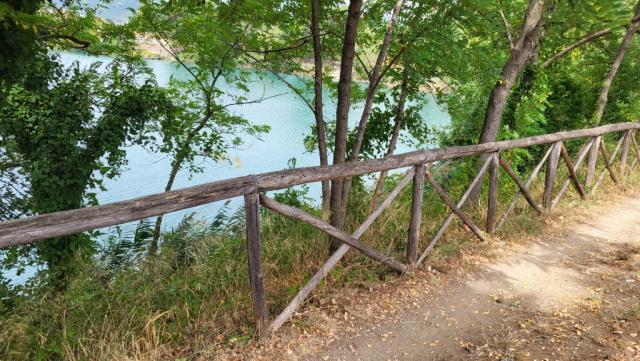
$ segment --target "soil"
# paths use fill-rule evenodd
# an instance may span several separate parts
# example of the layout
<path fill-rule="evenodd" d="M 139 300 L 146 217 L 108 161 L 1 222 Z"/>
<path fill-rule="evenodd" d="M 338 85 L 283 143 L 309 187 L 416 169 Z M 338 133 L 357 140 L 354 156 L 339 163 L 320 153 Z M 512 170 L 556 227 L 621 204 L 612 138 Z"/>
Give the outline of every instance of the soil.
<path fill-rule="evenodd" d="M 592 206 L 586 211 L 578 207 L 567 217 L 548 217 L 543 234 L 523 242 L 504 241 L 497 238 L 482 246 L 488 251 L 483 254 L 473 250 L 460 250 L 459 256 L 394 281 L 342 292 L 305 311 L 268 340 L 225 354 L 222 358 L 256 360 L 488 360 L 511 361 L 558 360 L 640 360 L 640 196 L 613 196 L 604 204 Z"/>

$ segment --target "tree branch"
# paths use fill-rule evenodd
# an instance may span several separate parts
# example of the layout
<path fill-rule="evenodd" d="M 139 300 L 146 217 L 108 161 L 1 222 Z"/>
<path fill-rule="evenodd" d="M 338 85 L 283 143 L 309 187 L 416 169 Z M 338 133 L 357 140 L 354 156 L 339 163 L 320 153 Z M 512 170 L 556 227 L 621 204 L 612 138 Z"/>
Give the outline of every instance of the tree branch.
<path fill-rule="evenodd" d="M 555 54 L 543 63 L 543 67 L 547 68 L 554 64 L 558 60 L 563 57 L 571 51 L 583 45 L 593 41 L 612 32 L 613 28 L 608 28 L 589 34 L 585 36 L 581 39 L 566 47 L 560 51 Z M 640 16 L 634 16 L 630 22 L 631 24 L 626 26 L 632 26 L 636 23 L 640 21 Z M 636 32 L 640 32 L 640 30 Z"/>
<path fill-rule="evenodd" d="M 288 81 L 277 72 L 269 67 L 250 53 L 246 53 L 247 56 L 253 60 L 263 68 L 275 76 L 294 92 L 298 97 L 302 99 L 309 109 L 315 114 L 315 109 L 308 99 L 304 96 L 300 90 L 295 87 Z"/>
<path fill-rule="evenodd" d="M 57 40 L 59 39 L 66 40 L 72 43 L 74 48 L 83 49 L 88 48 L 91 44 L 89 41 L 83 40 L 76 37 L 72 35 L 61 34 L 57 33 L 44 33 L 40 36 L 40 40 L 46 41 L 49 40 Z"/>
<path fill-rule="evenodd" d="M 612 31 L 612 28 L 607 28 L 587 35 L 581 39 L 566 47 L 560 51 L 555 54 L 543 63 L 544 69 L 549 67 L 558 60 L 566 55 L 573 50 L 585 44 L 595 40 L 608 34 Z"/>
<path fill-rule="evenodd" d="M 314 35 L 306 35 L 308 36 L 301 37 L 295 40 L 299 43 L 279 48 L 274 49 L 254 50 L 236 47 L 235 49 L 240 51 L 252 53 L 265 54 L 283 52 L 296 49 L 301 47 L 308 43 L 313 39 Z M 332 32 L 326 32 L 316 35 L 320 37 L 327 35 L 332 35 Z"/>
<path fill-rule="evenodd" d="M 356 58 L 362 67 L 366 75 L 368 80 L 371 81 L 371 72 L 366 65 L 363 60 L 357 52 L 356 55 L 355 53 Z"/>
<path fill-rule="evenodd" d="M 515 47 L 512 36 L 509 24 L 507 19 L 502 9 L 501 2 L 497 1 L 499 9 L 498 11 L 500 15 L 506 30 L 506 34 L 510 45 L 511 50 Z"/>

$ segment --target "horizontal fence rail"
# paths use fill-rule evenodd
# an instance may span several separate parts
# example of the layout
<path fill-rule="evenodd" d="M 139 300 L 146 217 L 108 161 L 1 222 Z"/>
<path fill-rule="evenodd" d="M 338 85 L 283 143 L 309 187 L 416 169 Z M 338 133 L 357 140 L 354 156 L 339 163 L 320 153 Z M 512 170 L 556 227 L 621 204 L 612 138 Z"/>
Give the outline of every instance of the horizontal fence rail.
<path fill-rule="evenodd" d="M 351 248 L 401 274 L 409 272 L 423 262 L 456 218 L 481 241 L 490 241 L 490 234 L 498 230 L 513 211 L 521 196 L 537 214 L 545 214 L 554 209 L 571 184 L 582 200 L 594 193 L 607 175 L 616 184 L 640 163 L 640 153 L 634 133 L 640 128 L 640 122 L 612 124 L 598 127 L 482 144 L 420 150 L 378 159 L 320 167 L 307 167 L 234 178 L 114 203 L 24 218 L 0 223 L 0 248 L 28 244 L 39 240 L 69 235 L 160 215 L 226 199 L 243 196 L 246 213 L 246 235 L 249 271 L 257 334 L 265 335 L 279 328 L 290 319 L 306 298 L 347 253 Z M 260 220 L 260 207 L 306 223 L 342 242 L 341 246 L 332 254 L 283 310 L 270 322 L 261 257 Z M 398 184 L 351 234 L 300 209 L 280 203 L 266 196 L 266 192 L 314 182 L 353 177 L 402 168 L 409 168 Z M 413 185 L 411 193 L 412 199 L 404 263 L 375 249 L 361 240 L 365 232 L 409 184 Z M 434 176 L 434 162 L 481 154 L 484 162 L 469 186 L 456 203 Z M 420 243 L 425 185 L 447 206 L 449 213 L 433 238 Z M 504 150 L 549 144 L 549 148 L 525 182 L 501 155 Z M 488 197 L 484 232 L 463 209 L 475 189 L 481 186 L 484 178 L 488 178 Z M 517 187 L 517 192 L 502 215 L 497 218 L 500 169 Z M 573 160 L 565 145 L 565 140 L 588 138 Z M 531 188 L 536 177 L 544 171 L 544 187 L 541 201 L 536 201 Z M 623 132 L 612 152 L 607 149 L 603 138 L 605 134 Z M 568 172 L 559 189 L 555 187 L 562 163 Z M 585 161 L 587 168 L 583 183 L 579 175 L 579 169 Z M 602 170 L 598 173 L 599 155 L 602 160 Z M 418 249 L 422 243 L 426 245 L 422 252 Z M 620 153 L 619 166 L 614 165 Z M 629 157 L 635 158 L 629 165 Z"/>
<path fill-rule="evenodd" d="M 307 167 L 228 179 L 124 201 L 8 221 L 0 223 L 0 248 L 25 244 L 41 239 L 63 236 L 138 220 L 190 208 L 201 205 L 245 195 L 254 192 L 261 192 L 282 189 L 297 185 L 339 178 L 353 177 L 370 173 L 409 167 L 414 165 L 467 156 L 483 154 L 585 137 L 601 136 L 607 133 L 639 129 L 640 122 L 612 124 L 594 128 L 562 132 L 513 140 L 495 142 L 472 145 L 420 150 L 377 159 L 336 165 Z"/>

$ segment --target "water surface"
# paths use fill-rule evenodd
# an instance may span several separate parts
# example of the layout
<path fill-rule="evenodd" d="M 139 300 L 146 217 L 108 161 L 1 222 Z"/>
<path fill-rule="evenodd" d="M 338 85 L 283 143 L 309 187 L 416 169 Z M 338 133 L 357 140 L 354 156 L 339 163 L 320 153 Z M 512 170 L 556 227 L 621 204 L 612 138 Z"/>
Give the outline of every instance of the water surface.
<path fill-rule="evenodd" d="M 294 158 L 297 167 L 312 166 L 320 164 L 317 152 L 307 152 L 303 143 L 304 137 L 309 134 L 315 122 L 313 115 L 305 103 L 277 78 L 269 74 L 256 75 L 249 84 L 250 92 L 249 99 L 268 98 L 262 102 L 230 107 L 231 112 L 241 116 L 256 124 L 265 124 L 271 127 L 270 132 L 257 139 L 244 136 L 245 144 L 229 151 L 229 160 L 217 163 L 207 159 L 200 159 L 201 164 L 205 169 L 204 173 L 190 174 L 185 169 L 179 173 L 174 184 L 174 189 L 230 178 L 284 169 L 288 167 L 289 161 Z M 101 204 L 133 198 L 160 192 L 164 190 L 170 169 L 170 159 L 162 154 L 155 154 L 137 146 L 127 148 L 128 167 L 120 177 L 105 182 L 106 191 L 97 193 Z M 160 85 L 166 85 L 172 76 L 181 79 L 188 78 L 188 73 L 171 62 L 160 60 L 147 60 Z M 429 96 L 421 114 L 428 126 L 437 127 L 449 124 L 449 117 L 445 110 L 437 105 L 433 97 Z M 174 225 L 188 212 L 195 210 L 203 217 L 207 218 L 214 214 L 220 206 L 219 202 L 213 205 L 198 207 L 188 211 L 177 212 L 167 216 L 165 226 L 170 227 Z M 96 61 L 109 62 L 110 58 L 90 56 L 78 53 L 60 53 L 62 61 L 67 64 L 77 61 L 84 67 Z M 350 115 L 350 126 L 354 127 L 361 113 L 361 107 L 355 106 Z M 320 184 L 311 184 L 309 193 L 314 199 L 318 199 L 320 194 Z M 325 113 L 329 117 L 335 114 L 335 104 L 326 100 Z M 413 150 L 409 145 L 400 142 L 397 153 Z M 220 89 L 230 92 L 237 91 L 224 82 Z M 295 83 L 297 78 L 289 75 L 288 80 Z M 231 205 L 238 205 L 240 200 L 236 198 Z"/>

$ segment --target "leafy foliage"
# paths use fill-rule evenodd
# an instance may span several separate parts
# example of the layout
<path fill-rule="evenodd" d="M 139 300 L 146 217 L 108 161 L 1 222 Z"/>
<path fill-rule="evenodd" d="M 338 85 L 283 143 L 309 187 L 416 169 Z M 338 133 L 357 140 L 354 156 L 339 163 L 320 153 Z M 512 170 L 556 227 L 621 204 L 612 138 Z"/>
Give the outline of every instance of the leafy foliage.
<path fill-rule="evenodd" d="M 93 189 L 101 189 L 103 179 L 116 177 L 126 162 L 124 146 L 134 144 L 144 144 L 149 143 L 148 122 L 169 118 L 172 113 L 172 107 L 166 93 L 157 87 L 145 68 L 139 64 L 116 60 L 100 70 L 100 64 L 94 64 L 83 71 L 77 63 L 65 69 L 53 56 L 33 64 L 31 76 L 36 73 L 42 84 L 35 86 L 26 82 L 16 83 L 7 88 L 5 99 L 0 105 L 0 134 L 4 140 L 5 151 L 20 161 L 20 171 L 28 177 L 29 211 L 38 214 L 77 208 L 83 205 L 97 203 Z M 73 259 L 75 253 L 91 254 L 93 244 L 85 234 L 41 242 L 36 246 L 39 259 L 47 264 L 55 279 L 63 278 L 73 266 L 69 259 Z"/>

